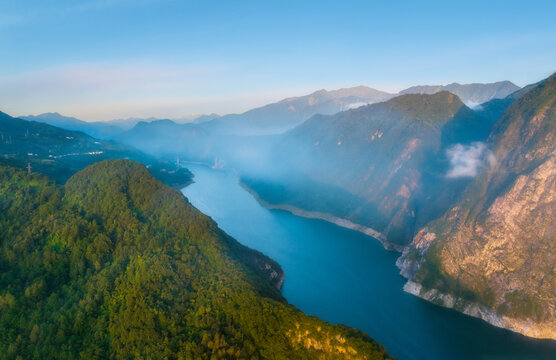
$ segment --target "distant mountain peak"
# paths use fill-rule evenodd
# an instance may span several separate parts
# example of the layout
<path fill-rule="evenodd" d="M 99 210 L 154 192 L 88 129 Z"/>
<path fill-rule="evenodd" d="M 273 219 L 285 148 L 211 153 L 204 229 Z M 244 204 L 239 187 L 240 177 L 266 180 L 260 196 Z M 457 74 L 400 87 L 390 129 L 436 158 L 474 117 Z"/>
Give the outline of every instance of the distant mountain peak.
<path fill-rule="evenodd" d="M 222 132 L 247 135 L 278 134 L 294 127 L 316 114 L 324 114 L 329 115 L 365 105 L 389 100 L 396 95 L 360 85 L 355 87 L 332 90 L 321 89 L 304 96 L 286 98 L 280 101 L 247 111 L 241 114 L 234 114 L 226 115 L 204 123 L 208 129 L 213 129 Z"/>
<path fill-rule="evenodd" d="M 61 117 L 62 115 L 58 112 L 47 112 L 45 113 L 44 113 L 37 115 L 37 117 L 42 116 L 57 116 Z"/>
<path fill-rule="evenodd" d="M 106 122 L 87 122 L 74 117 L 65 116 L 57 112 L 49 112 L 36 115 L 21 116 L 20 118 L 26 120 L 39 122 L 62 128 L 68 130 L 84 132 L 96 138 L 101 138 L 106 139 L 112 137 L 113 135 L 122 131 L 120 128 L 113 124 Z"/>
<path fill-rule="evenodd" d="M 450 91 L 459 97 L 465 103 L 478 104 L 486 102 L 493 99 L 499 99 L 504 98 L 521 88 L 507 80 L 491 83 L 478 83 L 462 84 L 455 82 L 445 85 L 423 85 L 413 86 L 399 92 L 400 95 L 414 93 L 427 94 L 431 94 L 443 91 Z"/>
<path fill-rule="evenodd" d="M 177 125 L 177 123 L 172 120 L 168 119 L 157 119 L 149 122 L 143 121 L 140 122 L 136 125 L 143 124 L 148 124 L 166 126 L 170 126 Z"/>

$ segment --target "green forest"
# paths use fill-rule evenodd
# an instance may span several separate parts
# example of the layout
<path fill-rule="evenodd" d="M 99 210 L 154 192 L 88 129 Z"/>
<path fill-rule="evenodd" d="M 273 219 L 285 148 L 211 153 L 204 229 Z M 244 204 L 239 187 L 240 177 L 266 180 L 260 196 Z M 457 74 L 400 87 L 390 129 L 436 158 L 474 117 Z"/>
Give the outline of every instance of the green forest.
<path fill-rule="evenodd" d="M 287 303 L 280 293 L 278 280 L 283 274 L 278 264 L 260 253 L 245 247 L 221 231 L 213 221 L 190 205 L 181 193 L 155 179 L 143 165 L 127 160 L 107 160 L 94 164 L 75 174 L 63 186 L 42 175 L 27 172 L 7 165 L 0 165 L 0 358 L 9 359 L 356 359 L 388 359 L 384 348 L 362 332 L 339 325 L 333 325 L 305 314 Z"/>

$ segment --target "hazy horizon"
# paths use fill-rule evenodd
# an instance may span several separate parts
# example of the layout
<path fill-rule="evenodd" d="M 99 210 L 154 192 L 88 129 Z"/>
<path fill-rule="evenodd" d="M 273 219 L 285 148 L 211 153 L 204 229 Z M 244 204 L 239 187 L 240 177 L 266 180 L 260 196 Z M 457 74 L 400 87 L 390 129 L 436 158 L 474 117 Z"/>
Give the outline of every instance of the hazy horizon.
<path fill-rule="evenodd" d="M 179 118 L 191 114 L 238 113 L 289 97 L 306 95 L 322 88 L 330 90 L 361 85 L 393 93 L 414 85 L 436 85 L 453 83 L 488 83 L 507 80 L 523 87 L 547 77 L 555 70 L 556 50 L 551 44 L 556 35 L 556 25 L 552 20 L 556 4 L 542 1 L 523 3 L 518 1 L 466 2 L 439 3 L 435 2 L 387 4 L 363 1 L 350 1 L 341 3 L 279 2 L 262 4 L 255 1 L 233 2 L 90 0 L 70 3 L 60 0 L 47 3 L 31 0 L 0 3 L 0 46 L 8 50 L 0 60 L 0 97 L 2 110 L 16 116 L 54 112 L 88 121 L 102 121 L 119 118 Z"/>
<path fill-rule="evenodd" d="M 192 113 L 180 114 L 173 116 L 157 116 L 155 113 L 148 116 L 127 116 L 101 119 L 89 118 L 83 118 L 77 115 L 69 114 L 61 112 L 55 109 L 51 111 L 40 112 L 36 113 L 8 114 L 17 117 L 37 116 L 50 113 L 54 113 L 66 117 L 71 117 L 88 122 L 108 122 L 115 121 L 138 120 L 145 121 L 162 120 L 167 119 L 176 121 L 181 120 L 185 120 L 194 121 L 197 117 L 216 114 L 222 116 L 233 114 L 240 114 L 250 110 L 270 104 L 277 103 L 286 99 L 306 96 L 322 90 L 331 91 L 362 86 L 389 93 L 396 95 L 400 92 L 413 86 L 426 85 L 443 86 L 455 83 L 462 85 L 472 84 L 470 83 L 461 83 L 455 81 L 439 84 L 416 84 L 410 85 L 394 90 L 388 91 L 371 86 L 363 85 L 358 85 L 335 88 L 325 88 L 309 90 L 305 93 L 290 95 L 279 98 L 273 98 L 259 103 L 235 112 L 225 112 L 221 113 L 208 110 L 203 113 Z M 505 81 L 509 81 L 521 88 L 544 79 L 542 78 L 527 84 L 518 84 L 510 80 L 502 80 L 491 82 L 493 83 Z M 465 104 L 471 106 L 475 104 Z"/>

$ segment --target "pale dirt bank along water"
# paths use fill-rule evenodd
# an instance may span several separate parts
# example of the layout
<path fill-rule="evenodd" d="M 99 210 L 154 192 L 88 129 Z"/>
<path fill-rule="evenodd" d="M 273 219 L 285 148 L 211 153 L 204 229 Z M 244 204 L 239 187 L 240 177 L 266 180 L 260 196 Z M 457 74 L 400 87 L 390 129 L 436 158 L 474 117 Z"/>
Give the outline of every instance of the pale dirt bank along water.
<path fill-rule="evenodd" d="M 240 186 L 238 176 L 230 171 L 212 169 L 203 165 L 187 165 L 195 176 L 195 182 L 182 190 L 192 204 L 215 220 L 221 228 L 245 245 L 258 250 L 278 261 L 285 271 L 286 276 L 282 291 L 287 300 L 305 312 L 333 323 L 341 323 L 363 330 L 385 346 L 391 355 L 399 359 L 556 359 L 556 341 L 531 339 L 490 325 L 485 322 L 427 302 L 403 291 L 405 280 L 400 275 L 395 263 L 399 253 L 385 250 L 380 242 L 362 233 L 337 226 L 321 220 L 302 218 L 280 210 L 267 210 Z"/>

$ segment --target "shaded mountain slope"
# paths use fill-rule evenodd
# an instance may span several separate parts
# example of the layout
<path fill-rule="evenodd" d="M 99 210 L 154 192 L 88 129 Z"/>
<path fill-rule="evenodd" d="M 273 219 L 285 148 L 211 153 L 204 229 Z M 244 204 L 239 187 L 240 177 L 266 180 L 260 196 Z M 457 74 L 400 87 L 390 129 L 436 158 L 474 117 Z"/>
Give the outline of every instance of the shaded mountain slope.
<path fill-rule="evenodd" d="M 275 205 L 282 204 L 293 205 L 304 210 L 323 212 L 375 229 L 391 242 L 403 244 L 411 240 L 415 226 L 440 215 L 458 196 L 464 184 L 470 180 L 466 177 L 447 178 L 446 174 L 451 166 L 445 151 L 455 143 L 468 144 L 485 139 L 493 123 L 492 116 L 497 116 L 510 102 L 489 105 L 484 113 L 471 110 L 456 96 L 446 91 L 431 95 L 402 95 L 386 102 L 367 106 L 329 116 L 317 115 L 282 136 L 271 157 L 273 169 L 260 174 L 246 172 L 243 177 L 245 183 L 263 199 Z M 462 128 L 474 128 L 469 133 L 461 132 Z"/>

